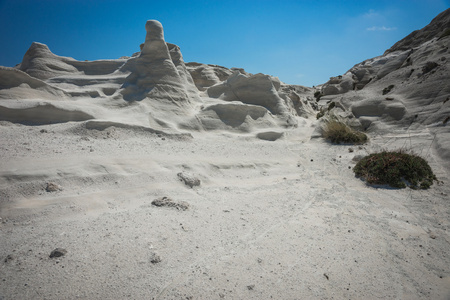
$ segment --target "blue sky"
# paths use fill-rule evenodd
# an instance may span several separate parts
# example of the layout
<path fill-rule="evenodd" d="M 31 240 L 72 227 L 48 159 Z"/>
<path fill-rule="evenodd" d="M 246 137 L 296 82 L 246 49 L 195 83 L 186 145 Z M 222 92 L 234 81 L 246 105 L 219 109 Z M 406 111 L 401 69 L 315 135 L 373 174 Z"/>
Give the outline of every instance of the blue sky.
<path fill-rule="evenodd" d="M 176 0 L 167 1 L 79 0 L 0 0 L 0 65 L 13 66 L 21 62 L 23 56 L 33 41 L 47 44 L 52 52 L 58 55 L 72 57 L 78 60 L 113 59 L 139 51 L 139 46 L 145 39 L 145 22 L 149 19 L 159 20 L 164 27 L 166 41 L 180 46 L 185 60 L 232 67 L 240 67 L 251 73 L 261 73 L 277 76 L 285 83 L 312 86 L 326 82 L 329 77 L 342 74 L 355 64 L 372 57 L 380 55 L 396 42 L 415 30 L 424 27 L 439 13 L 450 7 L 450 0 L 390 0 L 326 1 L 254 0 L 224 1 Z"/>

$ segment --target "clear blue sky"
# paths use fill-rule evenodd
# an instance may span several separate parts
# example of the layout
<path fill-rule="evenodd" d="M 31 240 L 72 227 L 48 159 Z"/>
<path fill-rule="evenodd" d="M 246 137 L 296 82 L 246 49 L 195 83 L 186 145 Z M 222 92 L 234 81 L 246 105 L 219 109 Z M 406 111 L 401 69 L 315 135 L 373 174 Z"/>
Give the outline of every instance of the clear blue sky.
<path fill-rule="evenodd" d="M 326 82 L 329 77 L 342 74 L 355 64 L 372 57 L 380 55 L 396 42 L 414 30 L 424 27 L 439 13 L 450 7 L 450 0 L 375 0 L 333 1 L 247 0 L 229 1 L 171 0 L 167 1 L 79 0 L 0 0 L 0 65 L 13 66 L 21 62 L 23 56 L 33 41 L 47 44 L 52 52 L 58 55 L 72 57 L 78 60 L 113 59 L 139 51 L 139 46 L 145 39 L 145 22 L 149 19 L 157 19 L 164 25 L 166 41 L 180 46 L 186 62 L 198 62 L 221 65 L 227 67 L 241 67 L 252 73 L 263 73 L 279 77 L 285 83 L 312 86 Z"/>

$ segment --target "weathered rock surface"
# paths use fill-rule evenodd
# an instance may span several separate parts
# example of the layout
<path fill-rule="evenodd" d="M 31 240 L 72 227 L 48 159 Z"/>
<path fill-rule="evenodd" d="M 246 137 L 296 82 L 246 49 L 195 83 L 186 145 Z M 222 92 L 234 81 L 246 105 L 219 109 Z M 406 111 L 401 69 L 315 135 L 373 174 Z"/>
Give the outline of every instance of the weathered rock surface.
<path fill-rule="evenodd" d="M 343 75 L 332 78 L 320 88 L 323 101 L 340 103 L 333 111 L 334 114 L 344 114 L 348 117 L 357 117 L 352 122 L 357 121 L 365 129 L 377 132 L 383 131 L 384 126 L 380 122 L 404 129 L 404 130 L 426 128 L 435 136 L 433 140 L 436 149 L 444 158 L 450 150 L 450 145 L 438 137 L 448 136 L 450 129 L 448 125 L 450 114 L 450 80 L 450 35 L 443 36 L 443 32 L 450 27 L 450 8 L 439 15 L 428 25 L 422 29 L 416 31 L 397 43 L 380 56 L 366 60 L 356 65 Z"/>
<path fill-rule="evenodd" d="M 385 54 L 396 51 L 407 50 L 421 45 L 422 44 L 435 38 L 440 38 L 443 33 L 450 28 L 450 9 L 447 9 L 434 18 L 430 23 L 430 24 L 419 30 L 414 31 L 406 37 L 394 44 L 390 49 L 386 50 Z"/>
<path fill-rule="evenodd" d="M 55 249 L 50 253 L 49 257 L 51 258 L 55 258 L 65 256 L 63 255 L 67 254 L 67 250 L 63 248 L 57 248 Z"/>
<path fill-rule="evenodd" d="M 189 208 L 189 204 L 187 202 L 181 201 L 176 202 L 170 198 L 166 197 L 161 197 L 163 198 L 160 198 L 153 200 L 151 204 L 154 206 L 161 207 L 168 207 L 175 208 L 179 210 L 186 210 Z"/>
<path fill-rule="evenodd" d="M 84 121 L 95 118 L 88 113 L 78 110 L 76 106 L 70 106 L 66 105 L 62 106 L 49 103 L 42 103 L 31 101 L 22 104 L 12 101 L 5 100 L 5 101 L 0 102 L 0 120 L 27 125 L 38 125 L 49 124 L 64 123 L 72 121 Z"/>
<path fill-rule="evenodd" d="M 192 62 L 186 64 L 187 68 L 191 75 L 195 83 L 195 84 L 199 91 L 203 91 L 207 89 L 207 88 L 224 81 L 233 74 L 233 71 L 224 67 L 213 65 L 209 65 L 198 63 Z"/>
<path fill-rule="evenodd" d="M 185 182 L 183 183 L 191 188 L 192 188 L 196 186 L 200 186 L 201 181 L 197 177 L 190 173 L 186 172 L 181 172 L 177 174 L 177 175 L 180 180 L 180 181 Z"/>
<path fill-rule="evenodd" d="M 227 101 L 240 101 L 243 103 L 263 106 L 272 113 L 281 115 L 288 114 L 288 109 L 282 98 L 278 95 L 277 91 L 280 87 L 279 80 L 272 79 L 270 76 L 262 74 L 258 74 L 251 76 L 247 76 L 238 72 L 236 72 L 224 82 L 210 87 L 207 91 L 208 95 L 213 98 L 218 98 Z"/>
<path fill-rule="evenodd" d="M 155 20 L 149 20 L 146 24 L 146 37 L 139 53 L 113 60 L 81 61 L 53 54 L 47 46 L 36 42 L 31 45 L 18 68 L 0 68 L 0 99 L 5 99 L 0 108 L 0 120 L 30 125 L 49 124 L 72 121 L 83 121 L 97 119 L 106 124 L 114 124 L 125 123 L 131 126 L 149 127 L 151 131 L 177 134 L 181 131 L 204 130 L 234 130 L 247 132 L 255 128 L 261 129 L 297 126 L 296 116 L 307 118 L 316 115 L 311 89 L 299 86 L 284 85 L 278 78 L 260 74 L 252 75 L 239 68 L 229 68 L 198 63 L 185 63 L 180 49 L 177 45 L 165 42 L 162 24 Z M 123 117 L 130 111 L 134 114 L 139 111 L 139 117 L 130 119 Z M 10 103 L 11 99 L 27 100 L 24 102 Z M 60 103 L 56 105 L 50 101 L 56 100 Z"/>
<path fill-rule="evenodd" d="M 167 99 L 177 103 L 189 101 L 190 93 L 196 90 L 192 79 L 184 64 L 181 54 L 178 47 L 174 45 L 170 45 L 172 52 L 169 52 L 169 46 L 165 43 L 163 28 L 160 22 L 153 20 L 149 20 L 146 24 L 147 33 L 144 46 L 139 56 L 135 58 L 131 58 L 120 70 L 131 72 L 122 87 L 122 94 L 124 99 L 128 101 L 139 101 L 146 98 L 159 99 Z"/>

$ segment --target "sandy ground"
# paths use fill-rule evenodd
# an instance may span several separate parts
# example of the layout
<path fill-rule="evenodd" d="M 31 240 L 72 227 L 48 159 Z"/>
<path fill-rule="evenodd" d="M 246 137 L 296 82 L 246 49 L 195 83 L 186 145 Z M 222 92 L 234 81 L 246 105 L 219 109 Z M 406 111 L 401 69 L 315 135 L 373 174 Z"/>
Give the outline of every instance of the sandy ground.
<path fill-rule="evenodd" d="M 312 128 L 308 125 L 288 132 L 284 138 L 273 142 L 258 140 L 254 136 L 221 132 L 193 133 L 193 138 L 172 137 L 134 130 L 111 127 L 103 131 L 84 129 L 82 122 L 40 126 L 24 126 L 3 122 L 0 127 L 0 241 L 0 299 L 338 299 L 450 299 L 450 216 L 448 174 L 429 146 L 433 139 L 425 131 L 412 136 L 394 132 L 387 136 L 371 136 L 371 143 L 363 147 L 338 146 L 328 144 L 321 139 L 310 139 Z M 355 177 L 351 169 L 355 164 L 353 158 L 375 150 L 401 147 L 407 144 L 427 158 L 442 184 L 435 184 L 428 191 L 402 190 L 370 187 Z M 189 204 L 188 210 L 151 205 L 152 201 L 162 197 Z M 200 179 L 201 185 L 191 188 L 178 179 L 179 172 L 188 173 Z M 68 252 L 62 257 L 48 257 L 54 248 L 64 248 Z M 62 189 L 54 192 L 45 191 L 48 182 L 56 183 Z"/>

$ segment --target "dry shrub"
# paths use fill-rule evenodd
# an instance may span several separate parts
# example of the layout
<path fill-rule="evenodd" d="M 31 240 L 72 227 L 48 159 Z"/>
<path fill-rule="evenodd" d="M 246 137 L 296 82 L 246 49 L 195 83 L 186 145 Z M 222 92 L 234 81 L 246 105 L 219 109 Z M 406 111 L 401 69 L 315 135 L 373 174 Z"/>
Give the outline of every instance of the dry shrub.
<path fill-rule="evenodd" d="M 351 129 L 348 125 L 343 122 L 336 120 L 332 120 L 327 122 L 323 130 L 323 134 L 322 134 L 325 139 L 329 140 L 333 143 L 342 144 L 340 143 L 349 144 L 363 144 L 368 140 L 367 135 L 361 132 Z"/>

